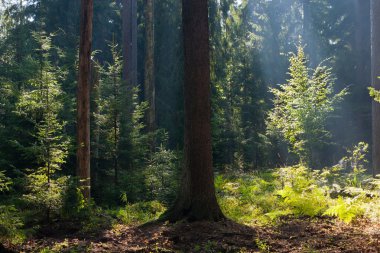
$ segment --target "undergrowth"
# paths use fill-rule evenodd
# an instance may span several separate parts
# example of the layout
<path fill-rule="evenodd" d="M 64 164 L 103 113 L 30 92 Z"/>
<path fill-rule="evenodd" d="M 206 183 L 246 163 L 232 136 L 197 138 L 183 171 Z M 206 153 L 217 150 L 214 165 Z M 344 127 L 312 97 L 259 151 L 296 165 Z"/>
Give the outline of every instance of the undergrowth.
<path fill-rule="evenodd" d="M 333 167 L 320 170 L 313 170 L 302 164 L 293 166 L 260 172 L 224 174 L 218 174 L 215 179 L 216 190 L 219 203 L 225 215 L 237 222 L 249 225 L 259 225 L 276 224 L 283 216 L 304 217 L 320 217 L 325 216 L 338 218 L 347 224 L 358 218 L 362 217 L 375 221 L 380 221 L 380 179 L 373 178 L 366 174 L 366 165 L 365 154 L 369 145 L 360 142 L 356 147 L 348 151 L 348 156 L 342 159 L 340 163 Z M 41 232 L 43 227 L 58 231 L 67 227 L 72 231 L 88 235 L 102 231 L 116 224 L 135 225 L 140 225 L 158 218 L 166 211 L 167 203 L 156 196 L 155 200 L 148 199 L 140 201 L 130 201 L 125 193 L 120 196 L 124 206 L 115 209 L 103 209 L 90 202 L 85 201 L 77 184 L 76 180 L 68 180 L 63 192 L 58 195 L 57 208 L 49 208 L 50 221 L 46 224 L 33 220 L 33 210 L 27 210 L 30 199 L 20 198 L 16 201 L 12 200 L 0 202 L 0 242 L 21 243 L 29 233 L 28 228 Z M 0 195 L 7 196 L 12 186 L 11 181 L 0 172 Z M 164 186 L 159 184 L 158 190 Z"/>
<path fill-rule="evenodd" d="M 344 222 L 349 223 L 360 216 L 374 220 L 380 220 L 380 180 L 369 176 L 365 174 L 365 154 L 369 145 L 360 143 L 348 152 L 348 156 L 342 159 L 339 165 L 321 170 L 312 170 L 303 165 L 299 165 L 277 169 L 263 173 L 256 172 L 238 175 L 217 175 L 216 182 L 219 202 L 225 214 L 233 220 L 247 224 L 263 224 L 275 223 L 280 217 L 290 215 L 297 217 L 303 216 L 316 217 L 325 216 L 336 217 Z"/>

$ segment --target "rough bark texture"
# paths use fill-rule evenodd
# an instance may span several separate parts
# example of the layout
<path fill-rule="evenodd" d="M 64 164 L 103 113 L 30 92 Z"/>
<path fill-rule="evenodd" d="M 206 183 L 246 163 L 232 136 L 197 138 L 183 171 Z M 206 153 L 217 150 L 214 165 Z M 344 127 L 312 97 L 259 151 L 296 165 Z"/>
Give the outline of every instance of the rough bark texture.
<path fill-rule="evenodd" d="M 184 86 L 185 108 L 185 165 L 181 191 L 176 203 L 173 208 L 169 213 L 169 220 L 174 221 L 186 218 L 191 221 L 200 220 L 218 220 L 224 218 L 217 201 L 215 194 L 212 158 L 211 138 L 211 134 L 210 77 L 209 40 L 208 11 L 208 1 L 204 0 L 183 0 L 183 24 L 184 46 L 184 65 L 185 71 Z"/>
<path fill-rule="evenodd" d="M 147 128 L 149 132 L 154 131 L 156 123 L 155 100 L 155 85 L 154 62 L 154 0 L 145 0 L 145 24 L 146 34 L 145 33 L 146 42 L 145 70 L 144 86 L 145 100 L 148 102 L 149 106 L 147 113 Z"/>
<path fill-rule="evenodd" d="M 123 43 L 123 78 L 131 88 L 137 85 L 137 0 L 123 0 L 122 21 Z"/>
<path fill-rule="evenodd" d="M 77 94 L 77 175 L 81 182 L 83 196 L 87 199 L 90 199 L 90 91 L 91 85 L 90 81 L 91 63 L 92 30 L 93 8 L 93 0 L 81 0 L 80 44 L 79 47 L 79 72 Z"/>
<path fill-rule="evenodd" d="M 380 90 L 380 79 L 378 78 L 380 75 L 380 0 L 371 0 L 371 25 L 372 29 L 371 34 L 371 44 L 372 53 L 371 51 L 372 65 L 372 85 L 376 90 Z M 372 105 L 372 149 L 373 175 L 380 174 L 380 103 L 374 101 Z"/>

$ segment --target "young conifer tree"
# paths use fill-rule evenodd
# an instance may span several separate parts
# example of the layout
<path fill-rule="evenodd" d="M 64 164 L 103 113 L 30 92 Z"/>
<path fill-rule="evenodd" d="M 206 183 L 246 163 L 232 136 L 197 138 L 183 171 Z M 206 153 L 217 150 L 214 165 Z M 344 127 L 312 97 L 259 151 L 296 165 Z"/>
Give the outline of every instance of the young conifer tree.
<path fill-rule="evenodd" d="M 65 122 L 60 118 L 63 108 L 63 93 L 60 86 L 60 82 L 64 74 L 59 67 L 52 65 L 50 59 L 53 48 L 51 42 L 51 37 L 42 32 L 40 33 L 34 33 L 35 40 L 39 45 L 37 52 L 39 56 L 39 71 L 35 78 L 30 80 L 21 95 L 17 105 L 18 113 L 31 123 L 34 127 L 34 131 L 31 134 L 35 140 L 34 145 L 25 149 L 31 153 L 26 155 L 34 155 L 38 164 L 38 168 L 28 168 L 32 170 L 28 177 L 28 187 L 31 192 L 25 197 L 37 207 L 46 211 L 49 219 L 50 210 L 57 209 L 62 205 L 61 200 L 62 190 L 65 186 L 65 177 L 59 177 L 56 172 L 60 170 L 68 155 L 69 139 L 64 130 Z"/>
<path fill-rule="evenodd" d="M 310 74 L 310 70 L 307 66 L 307 59 L 303 46 L 298 46 L 298 51 L 290 57 L 289 78 L 288 82 L 270 90 L 274 97 L 274 107 L 269 113 L 267 123 L 269 134 L 279 135 L 286 140 L 290 146 L 290 150 L 298 156 L 300 162 L 314 166 L 319 162 L 315 157 L 318 148 L 324 145 L 330 136 L 329 132 L 326 128 L 327 119 L 335 109 L 335 105 L 342 100 L 347 93 L 346 88 L 335 95 L 333 90 L 334 81 L 330 68 L 320 65 Z"/>

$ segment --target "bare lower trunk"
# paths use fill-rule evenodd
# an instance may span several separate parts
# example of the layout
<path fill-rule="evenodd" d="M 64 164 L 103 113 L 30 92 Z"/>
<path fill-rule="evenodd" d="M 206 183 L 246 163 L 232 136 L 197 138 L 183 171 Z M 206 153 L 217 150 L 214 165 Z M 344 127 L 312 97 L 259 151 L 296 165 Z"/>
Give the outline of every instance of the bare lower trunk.
<path fill-rule="evenodd" d="M 378 78 L 380 75 L 380 12 L 380 1 L 376 0 L 371 0 L 371 24 L 372 28 L 371 45 L 372 50 L 371 54 L 372 62 L 372 85 L 376 90 L 380 90 L 380 79 Z M 372 107 L 372 148 L 373 176 L 380 174 L 380 103 L 374 101 Z"/>
<path fill-rule="evenodd" d="M 93 0 L 81 0 L 81 17 L 80 34 L 79 57 L 79 72 L 77 94 L 77 176 L 79 177 L 83 194 L 86 199 L 90 199 L 90 81 L 91 59 L 92 31 L 93 4 Z"/>
<path fill-rule="evenodd" d="M 198 220 L 219 220 L 224 218 L 217 201 L 215 194 L 211 142 L 211 137 L 210 72 L 209 45 L 208 6 L 208 1 L 202 0 L 183 0 L 183 17 L 185 80 L 184 84 L 185 106 L 185 164 L 181 190 L 176 203 L 169 213 L 169 220 L 174 221 L 185 218 L 191 221 Z"/>

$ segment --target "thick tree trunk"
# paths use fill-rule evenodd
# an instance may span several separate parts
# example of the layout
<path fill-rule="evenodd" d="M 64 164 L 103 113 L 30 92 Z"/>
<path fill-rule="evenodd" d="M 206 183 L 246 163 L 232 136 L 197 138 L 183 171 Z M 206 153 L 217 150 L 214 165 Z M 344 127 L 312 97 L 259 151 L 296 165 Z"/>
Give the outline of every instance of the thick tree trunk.
<path fill-rule="evenodd" d="M 208 1 L 204 0 L 183 0 L 183 23 L 184 45 L 184 58 L 185 76 L 184 80 L 185 112 L 185 157 L 184 172 L 181 190 L 173 209 L 169 211 L 169 220 L 174 221 L 186 218 L 191 221 L 198 220 L 219 220 L 224 218 L 217 201 L 215 194 L 211 142 L 211 133 L 210 72 L 209 45 L 208 6 Z"/>
<path fill-rule="evenodd" d="M 372 29 L 371 34 L 371 46 L 372 50 L 371 54 L 372 62 L 372 85 L 376 90 L 380 90 L 380 79 L 378 78 L 380 75 L 380 0 L 371 0 L 371 25 Z M 372 105 L 372 155 L 373 175 L 380 174 L 380 103 L 374 101 Z"/>
<path fill-rule="evenodd" d="M 154 131 L 156 126 L 155 97 L 155 85 L 154 62 L 154 0 L 145 0 L 145 26 L 146 32 L 145 36 L 146 46 L 145 67 L 144 90 L 145 96 L 145 100 L 148 102 L 149 106 L 147 113 L 147 128 L 149 132 Z"/>
<path fill-rule="evenodd" d="M 127 82 L 128 86 L 133 87 L 137 86 L 137 0 L 123 0 L 122 19 L 122 24 L 123 46 L 123 78 L 125 82 Z"/>
<path fill-rule="evenodd" d="M 81 13 L 80 34 L 79 57 L 79 72 L 77 94 L 77 175 L 80 180 L 83 194 L 86 199 L 90 199 L 90 87 L 91 57 L 92 35 L 93 4 L 93 0 L 81 0 Z"/>

